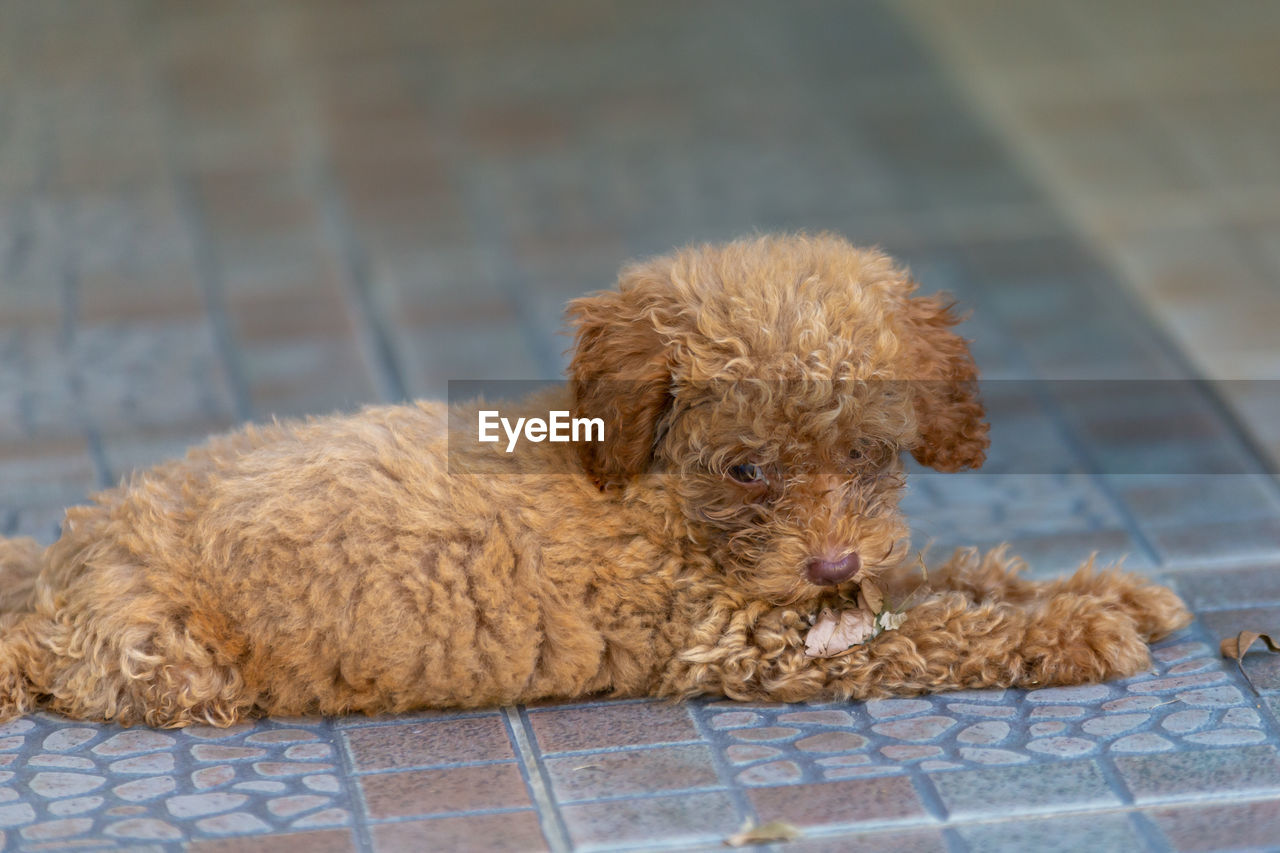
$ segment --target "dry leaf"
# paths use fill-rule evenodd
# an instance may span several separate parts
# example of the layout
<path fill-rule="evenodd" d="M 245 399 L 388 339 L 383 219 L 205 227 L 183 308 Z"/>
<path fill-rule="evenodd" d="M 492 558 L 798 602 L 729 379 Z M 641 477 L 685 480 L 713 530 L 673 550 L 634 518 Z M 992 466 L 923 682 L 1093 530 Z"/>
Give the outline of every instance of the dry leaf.
<path fill-rule="evenodd" d="M 906 619 L 906 613 L 886 610 L 879 614 L 878 619 L 878 623 L 882 630 L 897 630 Z"/>
<path fill-rule="evenodd" d="M 838 619 L 830 608 L 823 608 L 819 613 L 815 622 L 806 634 L 806 654 L 810 657 L 820 656 L 818 650 L 827 648 L 838 623 Z"/>
<path fill-rule="evenodd" d="M 879 588 L 870 582 L 864 582 L 860 585 L 860 589 L 864 607 L 874 613 L 879 613 L 884 609 L 883 602 L 883 596 Z"/>
<path fill-rule="evenodd" d="M 1274 653 L 1280 653 L 1280 644 L 1267 634 L 1249 631 L 1242 631 L 1235 637 L 1227 638 L 1221 641 L 1220 650 L 1222 655 L 1238 661 L 1242 659 L 1252 645 L 1261 638 L 1268 650 Z"/>
<path fill-rule="evenodd" d="M 801 831 L 794 826 L 781 820 L 773 820 L 759 826 L 753 826 L 749 819 L 739 831 L 724 841 L 726 845 L 732 847 L 741 847 L 749 844 L 779 841 L 791 841 L 801 837 Z"/>
<path fill-rule="evenodd" d="M 806 656 L 811 657 L 831 657 L 841 654 L 875 636 L 877 632 L 876 617 L 870 611 L 863 609 L 844 610 L 839 615 L 825 607 L 820 613 L 817 621 L 806 635 Z"/>
<path fill-rule="evenodd" d="M 839 624 L 831 639 L 833 643 L 843 644 L 845 649 L 864 642 L 874 637 L 878 632 L 875 615 L 870 610 L 845 610 L 841 615 Z"/>

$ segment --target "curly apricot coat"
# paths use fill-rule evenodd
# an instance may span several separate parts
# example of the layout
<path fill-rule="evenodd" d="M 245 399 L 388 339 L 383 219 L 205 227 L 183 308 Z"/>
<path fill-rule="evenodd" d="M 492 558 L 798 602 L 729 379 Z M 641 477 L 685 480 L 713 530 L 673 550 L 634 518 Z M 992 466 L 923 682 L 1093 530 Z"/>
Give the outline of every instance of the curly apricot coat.
<path fill-rule="evenodd" d="M 1085 567 L 1069 579 L 1039 585 L 1021 580 L 1006 554 L 961 552 L 933 576 L 934 588 L 899 628 L 836 658 L 810 659 L 803 648 L 809 616 L 871 579 L 901 597 L 908 529 L 896 505 L 903 486 L 902 452 L 946 472 L 981 465 L 988 439 L 972 361 L 946 301 L 915 295 L 915 284 L 886 257 L 832 237 L 774 236 L 685 250 L 625 268 L 617 289 L 578 299 L 568 310 L 578 336 L 568 384 L 503 408 L 503 415 L 565 410 L 606 423 L 604 442 L 526 444 L 516 453 L 473 439 L 479 403 L 453 408 L 427 402 L 366 409 L 359 414 L 246 428 L 145 472 L 67 512 L 61 538 L 46 550 L 30 540 L 0 540 L 0 721 L 41 706 L 79 718 L 174 727 L 199 721 L 225 726 L 247 715 L 403 711 L 416 708 L 488 706 L 557 697 L 721 694 L 792 701 L 1002 685 L 1066 684 L 1131 674 L 1147 663 L 1146 641 L 1186 624 L 1188 614 L 1174 594 L 1137 577 Z"/>

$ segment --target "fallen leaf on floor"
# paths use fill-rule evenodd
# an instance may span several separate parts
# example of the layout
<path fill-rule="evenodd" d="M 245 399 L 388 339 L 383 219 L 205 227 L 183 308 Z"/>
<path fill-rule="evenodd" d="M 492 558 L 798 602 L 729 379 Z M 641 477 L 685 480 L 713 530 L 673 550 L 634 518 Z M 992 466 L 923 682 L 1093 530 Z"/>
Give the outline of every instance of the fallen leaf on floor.
<path fill-rule="evenodd" d="M 832 657 L 843 653 L 875 636 L 878 632 L 875 614 L 865 609 L 842 610 L 839 614 L 829 608 L 824 608 L 819 614 L 816 622 L 806 635 L 806 656 L 811 657 Z"/>
<path fill-rule="evenodd" d="M 823 608 L 818 614 L 816 620 L 806 634 L 806 654 L 811 657 L 818 656 L 819 650 L 826 650 L 838 624 L 834 611 L 829 608 Z"/>
<path fill-rule="evenodd" d="M 870 582 L 863 582 L 860 587 L 864 607 L 874 613 L 880 613 L 884 608 L 883 595 L 879 588 Z"/>
<path fill-rule="evenodd" d="M 897 630 L 907 618 L 905 612 L 897 612 L 886 610 L 879 614 L 878 623 L 882 630 Z"/>
<path fill-rule="evenodd" d="M 790 841 L 800 838 L 802 834 L 798 828 L 781 820 L 774 820 L 755 827 L 749 819 L 739 831 L 725 840 L 726 845 L 732 847 L 739 847 L 755 843 L 761 843 L 777 841 Z"/>
<path fill-rule="evenodd" d="M 1267 634 L 1249 631 L 1242 631 L 1235 637 L 1231 637 L 1221 640 L 1220 651 L 1223 656 L 1239 661 L 1256 641 L 1262 640 L 1269 651 L 1280 654 L 1280 644 Z"/>

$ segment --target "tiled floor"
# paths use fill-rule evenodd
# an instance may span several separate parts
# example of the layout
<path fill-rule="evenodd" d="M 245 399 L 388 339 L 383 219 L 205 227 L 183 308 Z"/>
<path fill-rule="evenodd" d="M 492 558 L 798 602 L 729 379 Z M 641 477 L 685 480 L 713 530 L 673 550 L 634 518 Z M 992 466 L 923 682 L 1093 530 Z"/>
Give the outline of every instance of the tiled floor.
<path fill-rule="evenodd" d="M 1220 380 L 1216 392 L 1233 405 L 1277 470 L 1280 460 L 1280 397 L 1268 383 L 1229 380 L 1274 380 L 1279 372 L 1275 330 L 1280 324 L 1280 153 L 1280 64 L 1273 46 L 1280 27 L 1280 7 L 1267 2 L 1226 2 L 1210 14 L 1193 1 L 1152 4 L 1141 0 L 1087 0 L 1050 8 L 1008 0 L 952 3 L 947 0 L 907 0 L 902 6 L 1006 144 L 1103 260 L 1126 280 L 1200 373 Z"/>
<path fill-rule="evenodd" d="M 64 505 L 236 422 L 444 393 L 446 379 L 555 377 L 564 364 L 558 314 L 565 299 L 608 284 L 622 259 L 692 241 L 778 228 L 831 229 L 900 255 L 929 289 L 948 289 L 975 312 L 966 326 L 986 375 L 995 446 L 982 474 L 916 474 L 908 501 L 918 541 L 932 552 L 1010 540 L 1039 576 L 1074 567 L 1092 550 L 1175 584 L 1197 610 L 1197 624 L 1158 647 L 1152 672 L 1108 685 L 810 706 L 610 702 L 375 719 L 271 719 L 226 730 L 130 731 L 36 715 L 0 726 L 0 848 L 264 850 L 716 849 L 746 821 L 787 820 L 805 833 L 789 850 L 1200 850 L 1273 847 L 1280 836 L 1280 658 L 1253 653 L 1240 668 L 1217 657 L 1217 640 L 1242 628 L 1280 628 L 1280 517 L 1274 383 L 1197 381 L 1280 377 L 1275 237 L 1280 183 L 1276 6 L 1260 2 L 1023 4 L 1012 0 L 911 0 L 905 3 L 421 3 L 405 0 L 190 4 L 16 0 L 0 9 L 0 534 L 54 538 Z"/>

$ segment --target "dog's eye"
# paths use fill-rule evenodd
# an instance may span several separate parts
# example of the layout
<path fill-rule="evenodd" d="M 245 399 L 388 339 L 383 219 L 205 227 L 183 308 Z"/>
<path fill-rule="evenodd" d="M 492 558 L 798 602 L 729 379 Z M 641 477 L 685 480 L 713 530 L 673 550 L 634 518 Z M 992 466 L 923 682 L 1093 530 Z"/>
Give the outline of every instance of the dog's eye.
<path fill-rule="evenodd" d="M 733 466 L 728 471 L 729 476 L 740 484 L 747 485 L 756 485 L 764 483 L 766 479 L 764 471 L 760 466 L 753 463 L 748 463 Z"/>
<path fill-rule="evenodd" d="M 849 456 L 851 460 L 858 461 L 864 458 L 864 453 L 859 449 L 855 448 L 850 451 Z"/>

